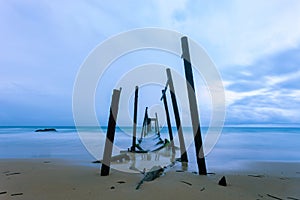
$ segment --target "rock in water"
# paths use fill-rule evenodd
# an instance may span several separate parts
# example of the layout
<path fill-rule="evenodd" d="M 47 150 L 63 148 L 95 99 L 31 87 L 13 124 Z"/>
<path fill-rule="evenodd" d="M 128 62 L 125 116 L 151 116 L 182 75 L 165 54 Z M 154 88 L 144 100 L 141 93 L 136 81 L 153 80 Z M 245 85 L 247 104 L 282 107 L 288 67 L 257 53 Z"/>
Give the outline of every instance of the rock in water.
<path fill-rule="evenodd" d="M 44 129 L 38 129 L 34 131 L 36 132 L 57 132 L 57 130 L 53 128 L 46 128 Z"/>
<path fill-rule="evenodd" d="M 227 186 L 227 184 L 225 176 L 223 176 L 220 180 L 218 184 L 222 186 Z"/>

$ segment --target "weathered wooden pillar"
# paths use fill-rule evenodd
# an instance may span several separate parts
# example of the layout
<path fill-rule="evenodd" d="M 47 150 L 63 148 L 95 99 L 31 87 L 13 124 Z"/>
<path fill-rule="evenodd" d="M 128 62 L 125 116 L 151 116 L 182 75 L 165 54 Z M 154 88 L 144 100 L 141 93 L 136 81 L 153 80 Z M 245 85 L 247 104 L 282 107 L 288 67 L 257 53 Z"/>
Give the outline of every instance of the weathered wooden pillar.
<path fill-rule="evenodd" d="M 133 152 L 135 151 L 136 143 L 136 137 L 137 121 L 137 117 L 138 101 L 138 86 L 136 86 L 135 89 L 134 107 L 134 111 L 133 124 L 133 133 L 132 144 L 131 151 Z"/>
<path fill-rule="evenodd" d="M 188 159 L 183 134 L 181 123 L 178 106 L 175 93 L 175 89 L 174 86 L 170 69 L 166 69 L 168 81 L 170 92 L 173 108 L 176 125 L 177 130 L 179 139 L 181 156 L 181 161 L 184 162 L 188 162 Z"/>
<path fill-rule="evenodd" d="M 119 101 L 121 89 L 120 87 L 120 90 L 118 90 L 114 89 L 113 91 L 110 109 L 110 113 L 109 118 L 107 132 L 104 150 L 102 166 L 101 167 L 101 176 L 105 176 L 109 175 L 112 152 L 114 140 L 116 124 L 117 117 L 118 113 Z"/>
<path fill-rule="evenodd" d="M 156 119 L 155 117 L 156 121 L 155 119 L 155 132 L 159 135 L 160 135 L 160 131 L 159 127 L 158 116 L 156 112 L 155 115 Z"/>
<path fill-rule="evenodd" d="M 167 123 L 169 135 L 171 148 L 172 148 L 172 152 L 175 153 L 175 149 L 173 137 L 172 129 L 169 113 L 168 104 L 167 106 L 167 101 L 165 93 L 165 90 L 162 90 L 162 97 L 164 105 L 166 116 Z"/>
<path fill-rule="evenodd" d="M 148 107 L 146 107 L 144 117 L 142 129 L 140 139 L 141 141 L 143 137 L 145 137 L 148 132 L 148 124 L 147 126 L 148 122 Z"/>
<path fill-rule="evenodd" d="M 200 123 L 198 110 L 196 97 L 194 84 L 192 68 L 191 63 L 189 50 L 188 41 L 187 37 L 182 37 L 181 39 L 182 51 L 182 56 L 184 63 L 185 74 L 187 87 L 189 102 L 190 110 L 194 136 L 194 142 L 195 146 L 197 163 L 198 167 L 198 171 L 200 175 L 206 175 L 207 173 L 203 148 L 201 133 L 200 127 Z"/>

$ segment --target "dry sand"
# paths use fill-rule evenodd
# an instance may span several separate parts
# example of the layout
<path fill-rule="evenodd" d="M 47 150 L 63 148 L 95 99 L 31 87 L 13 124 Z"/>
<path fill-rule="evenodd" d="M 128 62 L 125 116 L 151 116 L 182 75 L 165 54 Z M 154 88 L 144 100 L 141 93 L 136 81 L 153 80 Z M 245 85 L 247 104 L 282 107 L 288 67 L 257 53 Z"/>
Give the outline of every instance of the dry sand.
<path fill-rule="evenodd" d="M 74 164 L 58 160 L 41 159 L 35 160 L 0 160 L 0 199 L 26 199 L 31 200 L 64 199 L 76 199 L 80 200 L 89 199 L 146 199 L 198 199 L 272 199 L 300 199 L 300 163 L 257 163 L 250 166 L 248 171 L 230 172 L 218 172 L 205 176 L 200 176 L 190 172 L 179 171 L 175 168 L 166 171 L 164 175 L 153 181 L 144 183 L 138 191 L 135 188 L 138 182 L 143 178 L 143 174 L 138 174 L 126 173 L 112 170 L 110 176 L 102 177 L 99 174 L 99 169 L 95 167 L 72 165 Z M 222 176 L 226 176 L 228 187 L 217 185 Z"/>

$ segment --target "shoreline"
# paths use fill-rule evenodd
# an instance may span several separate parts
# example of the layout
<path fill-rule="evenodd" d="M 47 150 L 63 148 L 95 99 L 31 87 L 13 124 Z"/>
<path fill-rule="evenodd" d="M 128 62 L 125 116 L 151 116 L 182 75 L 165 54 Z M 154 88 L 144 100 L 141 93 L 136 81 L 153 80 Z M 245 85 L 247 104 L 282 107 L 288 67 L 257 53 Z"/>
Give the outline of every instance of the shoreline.
<path fill-rule="evenodd" d="M 180 198 L 193 199 L 250 199 L 300 199 L 300 193 L 299 189 L 300 181 L 300 163 L 267 162 L 253 163 L 249 166 L 250 170 L 249 169 L 233 171 L 212 171 L 215 173 L 204 176 L 197 175 L 191 172 L 181 170 L 178 162 L 175 167 L 169 169 L 160 177 L 152 181 L 144 183 L 138 191 L 135 188 L 138 182 L 143 178 L 142 174 L 120 172 L 111 168 L 110 176 L 100 177 L 100 166 L 98 163 L 99 168 L 91 166 L 77 165 L 70 161 L 54 159 L 0 159 L 0 199 L 12 199 L 18 197 L 18 199 L 116 199 L 176 199 Z M 218 181 L 225 175 L 228 185 L 226 187 L 218 185 Z"/>

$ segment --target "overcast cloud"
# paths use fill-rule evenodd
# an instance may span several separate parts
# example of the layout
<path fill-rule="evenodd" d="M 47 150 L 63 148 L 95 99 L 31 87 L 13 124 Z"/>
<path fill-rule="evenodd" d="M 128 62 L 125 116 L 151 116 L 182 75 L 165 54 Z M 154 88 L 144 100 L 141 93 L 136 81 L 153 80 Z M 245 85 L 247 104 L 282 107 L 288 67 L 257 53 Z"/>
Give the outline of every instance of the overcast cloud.
<path fill-rule="evenodd" d="M 91 0 L 87 1 L 55 0 L 29 0 L 25 1 L 11 0 L 7 1 L 1 0 L 0 6 L 0 125 L 73 125 L 72 108 L 72 94 L 74 81 L 81 64 L 92 49 L 107 38 L 120 32 L 136 28 L 151 27 L 157 27 L 175 30 L 187 35 L 203 46 L 217 66 L 223 79 L 226 90 L 226 97 L 227 111 L 226 124 L 284 124 L 293 125 L 298 123 L 300 119 L 300 87 L 299 83 L 300 71 L 300 28 L 299 24 L 300 16 L 300 1 L 296 0 L 244 1 L 194 1 L 190 0 L 146 1 L 118 1 L 114 0 L 103 2 Z M 106 121 L 105 116 L 99 120 Z"/>

